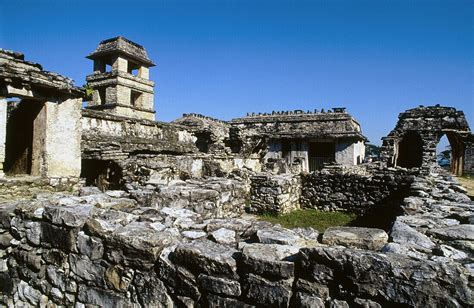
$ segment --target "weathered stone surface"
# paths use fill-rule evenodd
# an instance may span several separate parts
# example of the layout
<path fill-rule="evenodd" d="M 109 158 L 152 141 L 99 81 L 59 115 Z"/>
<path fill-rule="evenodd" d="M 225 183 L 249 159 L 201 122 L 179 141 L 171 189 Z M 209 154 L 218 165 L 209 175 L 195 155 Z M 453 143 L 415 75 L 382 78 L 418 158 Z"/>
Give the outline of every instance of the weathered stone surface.
<path fill-rule="evenodd" d="M 304 293 L 298 292 L 296 295 L 296 304 L 298 307 L 305 308 L 324 308 L 325 306 L 324 301 L 320 298 L 316 296 L 309 295 Z"/>
<path fill-rule="evenodd" d="M 242 219 L 236 218 L 234 219 L 213 219 L 205 220 L 206 225 L 207 225 L 206 229 L 208 232 L 212 232 L 222 228 L 232 230 L 238 233 L 241 233 L 248 229 L 252 224 L 250 221 Z"/>
<path fill-rule="evenodd" d="M 182 234 L 185 237 L 191 239 L 196 239 L 203 238 L 207 236 L 207 233 L 203 231 L 183 231 Z"/>
<path fill-rule="evenodd" d="M 86 235 L 86 234 L 82 231 L 78 233 L 77 243 L 77 247 L 80 253 L 90 258 L 88 259 L 94 260 L 102 258 L 104 252 L 104 248 L 102 243 L 100 239 Z"/>
<path fill-rule="evenodd" d="M 435 248 L 435 243 L 432 242 L 429 237 L 417 231 L 413 228 L 397 220 L 392 227 L 390 234 L 392 241 L 408 247 L 422 250 L 431 249 Z"/>
<path fill-rule="evenodd" d="M 322 239 L 322 243 L 330 245 L 340 245 L 359 248 L 377 250 L 382 248 L 386 243 L 388 239 L 388 235 L 383 230 L 379 229 L 372 228 L 350 227 L 329 227 L 324 233 Z"/>
<path fill-rule="evenodd" d="M 114 265 L 107 268 L 104 274 L 104 278 L 106 283 L 112 288 L 118 291 L 123 292 L 127 290 L 130 284 L 133 277 L 133 270 L 127 270 L 118 265 Z"/>
<path fill-rule="evenodd" d="M 143 222 L 133 222 L 123 227 L 119 227 L 111 234 L 110 243 L 116 247 L 120 247 L 124 252 L 125 256 L 129 262 L 143 266 L 152 266 L 157 259 L 162 249 L 175 241 L 175 237 L 167 232 L 157 232 L 148 226 L 148 224 Z"/>
<path fill-rule="evenodd" d="M 292 279 L 286 280 L 271 281 L 253 274 L 248 274 L 243 283 L 244 295 L 246 299 L 261 305 L 275 307 L 288 307 L 290 299 L 292 295 L 291 287 L 292 283 Z"/>
<path fill-rule="evenodd" d="M 39 246 L 41 242 L 41 224 L 38 222 L 27 222 L 29 223 L 25 223 L 25 234 L 27 239 L 31 244 Z"/>
<path fill-rule="evenodd" d="M 207 302 L 206 303 L 207 307 L 225 307 L 246 308 L 251 308 L 255 307 L 255 306 L 247 304 L 241 301 L 231 298 L 222 297 L 217 295 L 211 294 L 207 294 L 206 297 Z"/>
<path fill-rule="evenodd" d="M 203 240 L 201 241 L 196 241 L 191 243 L 178 245 L 174 253 L 177 262 L 190 270 L 195 272 L 198 271 L 210 275 L 218 275 L 231 278 L 238 278 L 236 261 L 234 257 L 237 252 L 237 250 L 224 246 L 215 243 L 207 240 Z"/>
<path fill-rule="evenodd" d="M 237 297 L 241 295 L 241 290 L 240 285 L 238 281 L 231 280 L 223 278 L 215 277 L 203 274 L 200 274 L 197 278 L 197 282 L 200 288 L 213 293 L 226 295 L 233 296 Z"/>
<path fill-rule="evenodd" d="M 376 302 L 368 299 L 355 298 L 354 303 L 356 307 L 367 308 L 382 308 L 382 306 Z"/>
<path fill-rule="evenodd" d="M 93 207 L 89 205 L 78 205 L 76 206 L 47 206 L 44 208 L 43 217 L 47 220 L 56 225 L 65 225 L 71 227 L 82 227 L 91 214 L 93 209 Z"/>
<path fill-rule="evenodd" d="M 350 308 L 349 304 L 346 301 L 334 299 L 332 300 L 331 300 L 329 304 L 329 308 Z"/>
<path fill-rule="evenodd" d="M 213 231 L 210 235 L 210 239 L 216 242 L 217 243 L 225 245 L 234 245 L 236 242 L 236 233 L 235 231 L 223 228 Z"/>
<path fill-rule="evenodd" d="M 342 288 L 350 289 L 356 287 L 358 291 L 358 296 L 372 298 L 378 296 L 388 303 L 397 304 L 432 306 L 442 303 L 451 306 L 471 305 L 474 301 L 473 293 L 469 285 L 467 270 L 458 264 L 454 263 L 439 263 L 425 260 L 420 261 L 398 254 L 384 254 L 345 248 L 322 247 L 301 250 L 302 272 L 310 279 L 316 279 L 320 272 L 319 267 L 323 266 L 331 270 L 332 275 L 326 277 L 326 283 L 330 283 L 339 277 L 345 277 L 344 281 L 338 280 Z"/>
<path fill-rule="evenodd" d="M 460 225 L 444 228 L 433 229 L 428 232 L 438 238 L 448 240 L 469 240 L 474 241 L 474 225 L 463 224 L 465 225 Z"/>
<path fill-rule="evenodd" d="M 183 296 L 192 298 L 193 299 L 198 299 L 201 295 L 195 282 L 195 276 L 189 271 L 185 268 L 180 266 L 175 265 L 172 260 L 174 257 L 173 253 L 176 249 L 177 245 L 173 245 L 166 248 L 161 252 L 159 259 L 159 275 L 162 280 L 170 287 L 170 292 Z"/>
<path fill-rule="evenodd" d="M 259 242 L 265 244 L 270 244 L 293 245 L 303 245 L 304 241 L 301 237 L 294 232 L 286 229 L 280 228 L 281 229 L 274 228 L 269 229 L 258 230 L 256 234 Z"/>
<path fill-rule="evenodd" d="M 140 304 L 145 307 L 172 307 L 174 306 L 173 302 L 171 298 L 168 294 L 165 286 L 162 281 L 158 279 L 154 273 L 147 273 L 137 272 L 134 277 L 134 285 L 136 286 L 138 299 Z"/>
<path fill-rule="evenodd" d="M 49 281 L 50 281 L 52 285 L 58 288 L 62 291 L 66 291 L 66 277 L 64 272 L 59 271 L 53 266 L 48 266 L 47 269 L 47 277 Z"/>
<path fill-rule="evenodd" d="M 101 307 L 134 307 L 126 298 L 120 296 L 115 293 L 101 289 L 92 287 L 84 286 L 80 285 L 77 297 L 80 302 L 87 304 L 97 305 Z"/>
<path fill-rule="evenodd" d="M 103 285 L 103 279 L 105 271 L 105 268 L 98 264 L 94 263 L 86 257 L 73 254 L 69 254 L 69 262 L 71 270 L 78 276 L 84 280 L 91 281 L 101 286 Z"/>
<path fill-rule="evenodd" d="M 49 243 L 52 247 L 57 248 L 63 249 L 66 251 L 76 251 L 76 246 L 77 230 L 60 227 L 45 222 L 41 222 L 41 229 L 42 239 L 45 243 Z"/>
<path fill-rule="evenodd" d="M 324 302 L 330 299 L 330 292 L 329 287 L 325 284 L 317 282 L 312 282 L 301 278 L 296 281 L 296 290 L 300 292 L 303 292 L 312 296 L 316 296 L 317 298 L 322 300 Z"/>
<path fill-rule="evenodd" d="M 289 278 L 294 276 L 294 272 L 295 266 L 294 262 L 299 251 L 299 248 L 294 246 L 273 244 L 247 244 L 243 246 L 242 253 L 242 261 L 246 268 L 246 270 L 262 276 L 273 278 L 277 277 L 280 278 Z"/>

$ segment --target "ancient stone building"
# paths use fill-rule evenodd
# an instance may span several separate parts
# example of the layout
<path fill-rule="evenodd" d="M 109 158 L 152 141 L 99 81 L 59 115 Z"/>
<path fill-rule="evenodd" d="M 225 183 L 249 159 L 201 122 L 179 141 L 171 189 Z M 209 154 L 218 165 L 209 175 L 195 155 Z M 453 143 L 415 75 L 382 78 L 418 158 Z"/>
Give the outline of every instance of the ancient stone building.
<path fill-rule="evenodd" d="M 388 136 L 383 138 L 383 144 L 381 152 L 382 160 L 392 166 L 397 166 L 410 168 L 417 167 L 428 170 L 433 166 L 437 166 L 436 147 L 443 135 L 446 135 L 450 143 L 452 152 L 451 159 L 451 172 L 457 175 L 462 175 L 463 173 L 466 149 L 472 142 L 472 135 L 470 129 L 463 112 L 451 107 L 444 107 L 437 105 L 426 107 L 422 106 L 400 113 L 398 122 L 394 130 L 391 131 Z"/>
<path fill-rule="evenodd" d="M 99 110 L 106 110 L 110 113 L 130 117 L 150 120 L 154 120 L 154 82 L 149 80 L 149 68 L 155 65 L 149 58 L 146 51 L 142 46 L 127 39 L 121 36 L 102 41 L 94 52 L 86 57 L 94 61 L 94 73 L 86 77 L 88 85 L 93 91 L 93 100 L 88 104 L 88 108 Z"/>
<path fill-rule="evenodd" d="M 265 149 L 264 163 L 277 165 L 277 169 L 300 171 L 314 171 L 322 168 L 325 163 L 336 163 L 347 166 L 357 165 L 364 160 L 366 138 L 362 134 L 360 124 L 343 108 L 334 108 L 327 112 L 322 111 L 304 112 L 300 110 L 287 112 L 274 112 L 270 114 L 252 114 L 245 117 L 232 120 L 231 125 L 236 128 L 241 136 L 242 142 L 251 144 L 257 138 L 256 148 L 260 147 Z"/>
<path fill-rule="evenodd" d="M 312 173 L 298 172 L 319 169 L 326 161 L 351 166 L 363 160 L 364 137 L 358 123 L 340 107 L 327 112 L 277 112 L 224 121 L 193 113 L 170 123 L 153 121 L 153 104 L 144 95 L 134 100 L 134 94 L 153 84 L 129 73 L 140 64 L 143 78 L 151 64 L 139 45 L 120 37 L 104 41 L 93 55 L 98 72 L 87 78 L 95 95 L 87 109 L 80 110 L 84 90 L 74 87 L 70 79 L 42 70 L 40 65 L 24 61 L 23 55 L 0 50 L 0 171 L 13 175 L 28 174 L 46 177 L 78 177 L 85 178 L 74 189 L 52 194 L 37 191 L 35 177 L 21 177 L 31 194 L 4 198 L 5 191 L 18 189 L 8 178 L 0 180 L 0 306 L 13 307 L 411 307 L 474 307 L 473 272 L 474 215 L 473 205 L 464 188 L 442 170 L 428 173 L 416 169 L 389 168 L 382 162 L 347 168 L 330 168 Z M 450 138 L 457 173 L 462 163 L 463 149 L 472 149 L 472 136 L 463 114 L 453 108 L 435 106 L 415 108 L 402 113 L 396 128 L 384 141 L 383 158 L 390 164 L 431 170 L 437 141 L 444 132 Z M 285 213 L 299 208 L 316 208 L 322 211 L 340 210 L 374 218 L 378 225 L 337 226 L 319 230 L 302 227 L 287 229 L 242 213 Z M 117 67 L 109 74 L 103 63 Z"/>
<path fill-rule="evenodd" d="M 52 178 L 79 178 L 81 166 L 81 135 L 80 110 L 84 94 L 83 90 L 74 86 L 72 80 L 57 74 L 43 70 L 40 64 L 25 61 L 23 54 L 4 50 L 0 50 L 0 178 L 4 175 L 28 175 Z"/>

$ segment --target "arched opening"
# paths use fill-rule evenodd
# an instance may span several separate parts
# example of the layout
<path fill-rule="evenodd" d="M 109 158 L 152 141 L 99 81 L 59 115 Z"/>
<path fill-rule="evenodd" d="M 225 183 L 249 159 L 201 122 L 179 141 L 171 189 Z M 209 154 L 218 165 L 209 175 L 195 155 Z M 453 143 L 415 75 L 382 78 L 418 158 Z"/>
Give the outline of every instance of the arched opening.
<path fill-rule="evenodd" d="M 450 143 L 446 135 L 444 134 L 443 134 L 438 143 L 436 149 L 436 156 L 437 162 L 439 166 L 448 170 L 450 170 L 451 162 L 451 152 L 452 152 Z"/>
<path fill-rule="evenodd" d="M 406 133 L 398 145 L 398 152 L 397 161 L 396 165 L 401 167 L 410 168 L 417 167 L 421 167 L 422 163 L 423 149 L 423 142 L 419 134 L 413 131 L 411 131 Z"/>
<path fill-rule="evenodd" d="M 445 168 L 455 175 L 462 175 L 463 171 L 465 151 L 465 146 L 458 134 L 450 131 L 443 134 L 439 140 L 436 149 L 436 156 L 438 164 L 442 167 Z"/>

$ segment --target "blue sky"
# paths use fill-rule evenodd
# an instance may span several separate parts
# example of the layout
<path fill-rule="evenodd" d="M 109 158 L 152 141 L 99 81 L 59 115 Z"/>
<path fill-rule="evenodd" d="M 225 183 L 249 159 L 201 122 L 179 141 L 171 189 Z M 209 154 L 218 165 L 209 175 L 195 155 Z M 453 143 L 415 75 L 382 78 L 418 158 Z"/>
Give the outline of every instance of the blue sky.
<path fill-rule="evenodd" d="M 155 106 L 158 120 L 170 121 L 187 112 L 196 112 L 226 120 L 244 115 L 248 112 L 270 112 L 274 110 L 309 110 L 344 106 L 360 121 L 364 133 L 375 144 L 394 127 L 399 112 L 420 105 L 449 105 L 465 111 L 472 126 L 474 121 L 474 1 L 344 1 L 340 0 L 326 1 L 170 1 L 23 1 L 0 0 L 0 47 L 25 53 L 27 59 L 41 63 L 44 68 L 73 78 L 77 85 L 83 85 L 92 68 L 92 62 L 84 57 L 95 49 L 100 40 L 121 35 L 145 46 L 157 66 L 151 69 L 151 79 L 156 82 Z"/>

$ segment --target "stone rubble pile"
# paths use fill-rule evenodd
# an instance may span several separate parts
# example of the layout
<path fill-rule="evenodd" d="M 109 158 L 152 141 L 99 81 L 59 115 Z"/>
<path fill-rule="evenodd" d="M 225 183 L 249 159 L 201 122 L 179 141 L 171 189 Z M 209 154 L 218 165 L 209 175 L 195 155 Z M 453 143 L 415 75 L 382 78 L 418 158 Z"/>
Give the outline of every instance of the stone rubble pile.
<path fill-rule="evenodd" d="M 239 218 L 210 218 L 186 208 L 144 206 L 129 197 L 129 191 L 109 191 L 103 193 L 94 188 L 83 188 L 79 196 L 60 194 L 39 194 L 35 200 L 4 203 L 0 205 L 0 302 L 8 306 L 82 306 L 89 305 L 131 307 L 148 307 L 152 306 L 267 307 L 330 307 L 437 306 L 456 307 L 474 305 L 472 285 L 474 275 L 472 257 L 472 203 L 453 180 L 437 175 L 427 178 L 416 178 L 411 187 L 414 196 L 406 198 L 404 205 L 405 215 L 397 218 L 389 235 L 379 229 L 348 227 L 330 228 L 321 234 L 317 230 L 300 228 L 289 230 L 245 215 Z"/>

